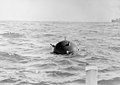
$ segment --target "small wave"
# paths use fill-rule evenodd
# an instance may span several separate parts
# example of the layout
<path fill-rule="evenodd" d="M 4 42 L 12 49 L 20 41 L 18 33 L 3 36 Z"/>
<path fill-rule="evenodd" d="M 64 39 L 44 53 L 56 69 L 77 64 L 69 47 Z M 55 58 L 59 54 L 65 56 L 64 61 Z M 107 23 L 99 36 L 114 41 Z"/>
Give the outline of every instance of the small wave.
<path fill-rule="evenodd" d="M 85 79 L 75 79 L 77 80 L 73 80 L 72 82 L 81 83 L 85 84 Z"/>
<path fill-rule="evenodd" d="M 49 75 L 47 76 L 56 77 L 68 77 L 76 75 L 68 72 L 56 71 L 47 71 L 45 72 Z"/>
<path fill-rule="evenodd" d="M 65 68 L 62 70 L 69 71 L 81 71 L 82 69 L 78 66 L 71 66 L 66 68 Z"/>
<path fill-rule="evenodd" d="M 40 83 L 31 83 L 29 84 L 36 85 L 51 85 L 46 83 L 48 82 L 41 81 Z"/>
<path fill-rule="evenodd" d="M 47 69 L 53 68 L 57 66 L 57 65 L 53 63 L 50 63 L 46 64 L 39 64 L 31 65 L 38 68 Z"/>
<path fill-rule="evenodd" d="M 71 64 L 73 63 L 68 60 L 58 60 L 54 61 L 54 62 L 60 65 L 73 65 Z"/>
<path fill-rule="evenodd" d="M 2 52 L 0 50 L 0 59 L 5 60 L 16 62 L 19 62 L 23 60 L 30 59 L 26 56 L 22 56 L 18 54 L 14 53 L 10 54 L 12 53 Z"/>
<path fill-rule="evenodd" d="M 98 71 L 102 73 L 111 72 L 112 71 L 113 72 L 118 70 L 119 72 L 120 68 L 120 67 L 114 66 L 110 66 L 110 67 L 103 69 L 102 69 Z"/>
<path fill-rule="evenodd" d="M 95 57 L 91 57 L 86 59 L 86 60 L 91 61 L 99 61 L 97 60 L 102 61 L 106 61 L 106 62 L 110 60 L 108 59 L 104 56 L 100 56 L 96 55 Z"/>
<path fill-rule="evenodd" d="M 32 85 L 29 82 L 26 82 L 26 81 L 21 81 L 16 84 L 16 85 Z M 33 85 L 33 84 L 32 84 Z"/>
<path fill-rule="evenodd" d="M 97 83 L 100 85 L 119 85 L 120 83 L 120 77 L 117 77 L 112 79 L 106 80 L 101 80 Z"/>
<path fill-rule="evenodd" d="M 17 85 L 51 85 L 46 83 L 48 82 L 46 82 L 42 81 L 38 83 L 32 83 L 25 81 L 21 81 L 16 84 Z"/>
<path fill-rule="evenodd" d="M 120 47 L 114 47 L 116 46 L 112 47 L 110 47 L 108 48 L 116 52 L 120 52 Z"/>
<path fill-rule="evenodd" d="M 0 83 L 15 83 L 21 80 L 17 80 L 14 78 L 7 78 L 9 79 L 4 79 L 0 81 Z"/>
<path fill-rule="evenodd" d="M 50 85 L 85 85 L 85 79 L 72 79 L 74 80 L 70 80 L 62 82 L 51 82 Z"/>
<path fill-rule="evenodd" d="M 51 34 L 43 34 L 44 37 L 56 36 L 57 35 Z"/>
<path fill-rule="evenodd" d="M 18 33 L 7 32 L 7 33 L 0 34 L 4 37 L 11 38 L 19 38 L 23 37 L 23 35 Z"/>

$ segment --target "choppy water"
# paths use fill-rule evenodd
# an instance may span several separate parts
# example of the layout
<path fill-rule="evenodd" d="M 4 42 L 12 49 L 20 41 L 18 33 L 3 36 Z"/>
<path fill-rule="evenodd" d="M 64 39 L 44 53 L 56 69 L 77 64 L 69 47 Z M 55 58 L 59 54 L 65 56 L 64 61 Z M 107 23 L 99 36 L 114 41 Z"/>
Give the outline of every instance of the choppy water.
<path fill-rule="evenodd" d="M 0 25 L 0 85 L 85 85 L 85 66 L 86 62 L 90 64 L 94 64 L 98 66 L 99 68 L 99 85 L 120 85 L 120 23 L 87 23 L 53 22 L 2 22 L 1 20 Z M 66 36 L 68 40 L 70 40 L 78 46 L 79 50 L 78 55 L 68 55 L 70 56 L 64 55 L 56 55 L 51 53 L 53 49 L 50 45 L 50 43 L 55 44 L 59 41 L 63 40 L 65 36 Z"/>

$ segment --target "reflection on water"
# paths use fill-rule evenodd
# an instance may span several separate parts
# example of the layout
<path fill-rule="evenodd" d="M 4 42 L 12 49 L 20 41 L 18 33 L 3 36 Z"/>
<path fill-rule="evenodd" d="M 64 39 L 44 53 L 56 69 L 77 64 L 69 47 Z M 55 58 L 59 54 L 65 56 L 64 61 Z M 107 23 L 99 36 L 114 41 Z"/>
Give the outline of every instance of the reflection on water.
<path fill-rule="evenodd" d="M 82 23 L 58 22 L 0 22 L 0 85 L 85 85 L 85 67 L 86 63 L 90 64 L 94 64 L 98 66 L 99 70 L 99 85 L 118 85 L 120 82 L 120 48 L 120 38 L 119 34 L 120 30 L 120 23 Z M 78 53 L 75 55 L 59 55 L 53 54 L 51 53 L 53 49 L 50 45 L 50 43 L 55 44 L 60 41 L 64 39 L 65 36 L 74 43 L 76 44 L 79 49 Z"/>

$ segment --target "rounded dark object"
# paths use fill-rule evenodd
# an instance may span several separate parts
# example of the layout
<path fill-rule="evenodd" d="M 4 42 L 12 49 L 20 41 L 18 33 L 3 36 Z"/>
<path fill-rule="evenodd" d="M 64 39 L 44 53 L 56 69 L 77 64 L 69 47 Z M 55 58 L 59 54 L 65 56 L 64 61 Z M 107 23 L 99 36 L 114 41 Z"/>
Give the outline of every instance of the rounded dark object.
<path fill-rule="evenodd" d="M 76 47 L 75 44 L 72 43 L 72 42 L 65 40 L 58 42 L 54 48 L 54 53 L 59 54 L 71 54 L 72 52 L 72 54 L 76 51 Z"/>

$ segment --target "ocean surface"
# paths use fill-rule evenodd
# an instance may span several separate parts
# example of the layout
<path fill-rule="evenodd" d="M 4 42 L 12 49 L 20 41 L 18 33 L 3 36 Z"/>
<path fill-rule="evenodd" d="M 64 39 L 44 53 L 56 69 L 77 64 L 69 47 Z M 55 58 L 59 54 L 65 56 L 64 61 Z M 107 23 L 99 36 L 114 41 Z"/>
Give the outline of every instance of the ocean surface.
<path fill-rule="evenodd" d="M 120 85 L 120 23 L 102 22 L 47 22 L 32 22 L 4 21 L 0 21 L 0 85 L 85 85 L 85 67 L 86 63 L 98 66 L 99 71 L 98 72 L 98 85 Z M 52 44 L 56 45 L 55 44 L 62 40 L 64 40 L 64 36 L 65 37 L 72 42 L 77 46 L 79 50 L 76 55 L 57 55 L 52 53 L 54 49 L 49 45 Z"/>

